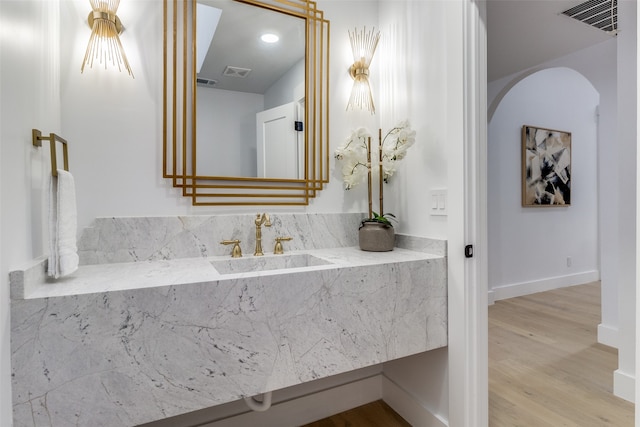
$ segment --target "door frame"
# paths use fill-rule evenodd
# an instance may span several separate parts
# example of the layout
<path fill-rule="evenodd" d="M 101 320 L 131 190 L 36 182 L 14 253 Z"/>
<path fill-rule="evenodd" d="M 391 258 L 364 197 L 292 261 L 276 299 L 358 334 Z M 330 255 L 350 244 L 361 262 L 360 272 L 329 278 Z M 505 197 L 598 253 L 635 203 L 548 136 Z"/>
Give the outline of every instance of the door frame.
<path fill-rule="evenodd" d="M 448 252 L 449 294 L 449 427 L 488 427 L 488 295 L 487 264 L 487 89 L 486 67 L 487 63 L 486 40 L 486 8 L 483 0 L 463 0 L 461 9 L 462 83 L 463 126 L 460 144 L 453 144 L 449 149 L 449 182 L 454 194 L 460 189 L 461 197 L 451 197 L 449 204 L 449 247 Z M 465 258 L 465 245 L 473 245 L 473 257 Z"/>

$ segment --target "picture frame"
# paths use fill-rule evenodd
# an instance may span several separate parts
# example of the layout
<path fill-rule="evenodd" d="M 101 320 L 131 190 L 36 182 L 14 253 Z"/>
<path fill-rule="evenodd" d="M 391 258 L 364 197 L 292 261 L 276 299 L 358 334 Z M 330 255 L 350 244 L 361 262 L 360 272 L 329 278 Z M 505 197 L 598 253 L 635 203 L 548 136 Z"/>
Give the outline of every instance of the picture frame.
<path fill-rule="evenodd" d="M 522 125 L 522 207 L 567 207 L 571 205 L 571 143 L 572 137 L 571 132 L 557 130 L 527 125 Z"/>

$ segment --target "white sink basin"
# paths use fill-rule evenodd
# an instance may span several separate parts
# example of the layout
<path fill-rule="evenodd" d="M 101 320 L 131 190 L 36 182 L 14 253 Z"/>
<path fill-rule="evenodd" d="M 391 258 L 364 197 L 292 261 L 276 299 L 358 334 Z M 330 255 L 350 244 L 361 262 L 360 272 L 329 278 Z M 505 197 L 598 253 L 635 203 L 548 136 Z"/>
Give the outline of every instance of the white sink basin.
<path fill-rule="evenodd" d="M 309 254 L 285 254 L 283 255 L 272 255 L 255 257 L 239 258 L 233 258 L 210 261 L 214 268 L 221 274 L 229 274 L 253 272 L 309 267 L 332 264 L 331 262 L 322 259 Z"/>

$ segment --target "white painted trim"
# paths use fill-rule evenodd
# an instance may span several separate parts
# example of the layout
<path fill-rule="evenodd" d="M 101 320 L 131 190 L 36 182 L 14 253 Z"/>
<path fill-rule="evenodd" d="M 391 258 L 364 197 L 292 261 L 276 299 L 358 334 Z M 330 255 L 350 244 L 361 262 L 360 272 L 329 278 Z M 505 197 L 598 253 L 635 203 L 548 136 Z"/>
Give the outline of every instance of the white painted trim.
<path fill-rule="evenodd" d="M 462 3 L 463 87 L 463 130 L 462 153 L 452 146 L 449 152 L 449 194 L 459 192 L 462 184 L 462 203 L 456 206 L 457 198 L 450 196 L 449 235 L 448 253 L 449 269 L 449 425 L 456 427 L 486 427 L 488 423 L 488 338 L 487 189 L 487 132 L 486 25 L 486 6 L 483 0 L 466 0 Z M 474 258 L 465 259 L 462 253 L 466 244 L 474 245 Z M 454 209 L 460 209 L 461 217 L 454 213 Z M 457 175 L 462 178 L 462 182 L 458 181 Z"/>
<path fill-rule="evenodd" d="M 524 282 L 496 287 L 492 289 L 493 293 L 494 301 L 522 296 L 545 291 L 578 285 L 600 280 L 600 272 L 595 270 L 570 275 L 547 278 L 528 282 Z"/>
<path fill-rule="evenodd" d="M 468 289 L 467 266 L 476 264 L 474 259 L 464 259 L 463 249 L 467 243 L 466 228 L 467 210 L 470 204 L 466 192 L 466 180 L 465 155 L 467 148 L 465 137 L 470 125 L 460 120 L 460 105 L 467 109 L 466 88 L 458 83 L 448 85 L 450 101 L 445 104 L 452 119 L 447 125 L 447 184 L 449 199 L 447 226 L 448 322 L 448 358 L 449 388 L 448 397 L 450 410 L 448 416 L 450 425 L 458 427 L 470 427 L 468 420 L 473 418 L 470 399 L 473 399 L 474 390 L 470 389 L 473 376 L 470 371 L 478 353 L 472 350 L 473 343 L 469 327 L 476 329 L 470 323 L 474 312 Z M 469 49 L 475 53 L 472 47 L 467 46 L 466 34 L 472 30 L 465 30 L 470 0 L 461 2 L 448 2 L 447 13 L 454 14 L 450 19 L 451 25 L 456 24 L 456 28 L 449 28 L 451 48 L 454 52 L 464 47 L 463 55 L 452 55 L 447 57 L 447 67 L 452 70 L 451 80 L 458 82 L 463 79 L 466 86 L 468 80 L 475 82 L 474 76 L 464 66 L 463 60 L 467 57 L 466 50 Z"/>
<path fill-rule="evenodd" d="M 402 417 L 413 426 L 428 427 L 448 427 L 448 421 L 426 409 L 415 396 L 387 377 L 383 373 L 382 378 L 382 399 Z"/>
<path fill-rule="evenodd" d="M 640 378 L 640 287 L 638 283 L 638 273 L 636 268 L 635 299 L 635 375 Z M 636 150 L 636 241 L 635 245 L 636 251 L 636 267 L 640 261 L 640 232 L 640 215 L 638 214 L 640 207 L 640 175 L 638 165 L 640 165 L 640 150 Z M 635 121 L 636 139 L 638 138 L 638 129 L 640 125 L 640 84 L 637 83 L 640 79 L 640 55 L 638 55 L 636 47 L 635 70 L 636 75 L 635 79 L 636 85 L 635 103 L 636 113 Z M 640 399 L 640 381 L 633 380 L 633 385 L 634 395 Z M 635 426 L 640 426 L 640 411 L 636 404 L 635 413 Z M 634 19 L 636 28 L 640 20 L 640 8 L 636 6 Z M 640 46 L 640 32 L 636 30 L 636 46 Z M 614 394 L 615 392 L 615 376 L 617 370 L 614 374 Z"/>
<path fill-rule="evenodd" d="M 288 400 L 273 404 L 271 408 L 264 412 L 247 412 L 221 420 L 204 424 L 197 424 L 201 427 L 277 427 L 307 424 L 356 407 L 378 400 L 382 398 L 382 375 L 377 375 L 367 378 Z"/>
<path fill-rule="evenodd" d="M 492 305 L 494 304 L 496 300 L 495 296 L 495 292 L 493 290 L 489 290 L 488 293 L 488 305 Z"/>
<path fill-rule="evenodd" d="M 614 388 L 613 386 L 614 395 L 633 403 L 635 399 L 635 380 L 634 375 L 623 372 L 618 368 L 614 373 Z"/>
<path fill-rule="evenodd" d="M 618 335 L 619 331 L 617 327 L 614 327 L 600 323 L 597 328 L 597 342 L 601 344 L 609 346 L 614 348 L 618 348 Z"/>

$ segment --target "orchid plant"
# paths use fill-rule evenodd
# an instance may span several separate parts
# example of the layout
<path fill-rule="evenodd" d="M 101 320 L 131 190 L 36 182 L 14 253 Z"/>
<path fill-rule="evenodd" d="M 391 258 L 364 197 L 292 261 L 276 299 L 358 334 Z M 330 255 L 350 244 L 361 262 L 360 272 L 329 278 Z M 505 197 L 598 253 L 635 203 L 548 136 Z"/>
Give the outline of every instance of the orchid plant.
<path fill-rule="evenodd" d="M 380 214 L 373 212 L 371 208 L 371 172 L 372 168 L 370 140 L 372 134 L 365 128 L 359 128 L 353 131 L 344 143 L 335 150 L 334 155 L 336 159 L 342 163 L 342 172 L 345 190 L 349 190 L 364 181 L 368 176 L 369 186 L 369 220 L 391 225 L 387 217 L 395 218 L 392 213 L 382 213 L 382 181 L 387 183 L 397 170 L 398 162 L 406 156 L 407 151 L 415 142 L 416 131 L 412 130 L 408 121 L 402 121 L 382 137 L 380 131 L 379 140 L 378 164 L 380 171 Z"/>

